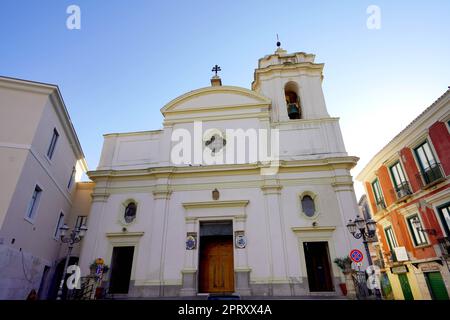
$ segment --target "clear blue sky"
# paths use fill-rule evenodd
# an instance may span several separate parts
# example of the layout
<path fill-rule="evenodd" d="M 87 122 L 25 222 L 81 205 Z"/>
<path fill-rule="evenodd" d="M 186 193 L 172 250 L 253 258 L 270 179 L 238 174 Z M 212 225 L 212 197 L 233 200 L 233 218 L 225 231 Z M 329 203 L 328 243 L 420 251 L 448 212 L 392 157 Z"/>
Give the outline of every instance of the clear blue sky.
<path fill-rule="evenodd" d="M 42 0 L 38 1 L 2 0 L 0 4 L 0 75 L 51 83 L 59 85 L 91 169 L 97 166 L 104 133 L 157 129 L 161 127 L 162 117 L 159 110 L 166 103 L 184 92 L 209 85 L 211 67 L 217 62 L 222 68 L 221 76 L 224 84 L 250 88 L 258 58 L 275 51 L 275 34 L 279 34 L 284 48 L 290 52 L 301 51 L 316 54 L 316 61 L 325 63 L 323 86 L 329 114 L 341 117 L 341 126 L 349 153 L 361 157 L 360 163 L 354 171 L 354 176 L 380 148 L 447 89 L 450 84 L 450 1 L 363 1 L 254 1 L 249 0 L 231 1 L 142 1 Z M 381 30 L 370 30 L 366 27 L 367 7 L 373 3 L 381 8 Z M 67 8 L 71 3 L 81 7 L 81 30 L 66 29 Z"/>

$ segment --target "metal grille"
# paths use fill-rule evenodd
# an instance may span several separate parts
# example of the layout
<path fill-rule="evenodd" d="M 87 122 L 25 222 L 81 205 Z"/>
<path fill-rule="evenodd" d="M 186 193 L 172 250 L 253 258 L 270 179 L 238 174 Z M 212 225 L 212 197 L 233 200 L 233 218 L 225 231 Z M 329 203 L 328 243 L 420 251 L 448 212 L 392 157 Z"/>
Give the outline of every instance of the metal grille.
<path fill-rule="evenodd" d="M 357 271 L 359 272 L 355 272 L 352 276 L 354 284 L 356 291 L 356 295 L 358 299 L 366 299 L 370 296 L 369 291 L 367 287 L 366 279 L 366 275 L 364 271 Z"/>

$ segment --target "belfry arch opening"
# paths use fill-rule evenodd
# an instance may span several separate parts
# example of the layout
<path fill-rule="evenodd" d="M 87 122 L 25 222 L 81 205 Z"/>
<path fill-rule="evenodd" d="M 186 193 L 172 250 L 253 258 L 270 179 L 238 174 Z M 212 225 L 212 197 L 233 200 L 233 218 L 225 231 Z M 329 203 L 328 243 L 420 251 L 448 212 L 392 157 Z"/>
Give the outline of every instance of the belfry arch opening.
<path fill-rule="evenodd" d="M 302 117 L 301 112 L 301 108 L 300 99 L 298 93 L 298 85 L 294 82 L 291 81 L 286 84 L 284 88 L 285 97 L 286 101 L 286 105 L 289 118 L 290 119 L 301 119 Z"/>

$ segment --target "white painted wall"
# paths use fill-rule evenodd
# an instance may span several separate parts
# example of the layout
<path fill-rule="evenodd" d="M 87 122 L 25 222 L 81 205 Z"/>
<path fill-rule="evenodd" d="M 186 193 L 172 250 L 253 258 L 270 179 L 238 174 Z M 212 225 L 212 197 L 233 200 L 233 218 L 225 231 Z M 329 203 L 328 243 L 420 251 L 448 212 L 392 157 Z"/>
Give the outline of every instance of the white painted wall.
<path fill-rule="evenodd" d="M 2 192 L 0 218 L 0 243 L 5 254 L 0 256 L 0 299 L 24 299 L 32 288 L 38 291 L 44 266 L 52 267 L 60 256 L 61 242 L 53 237 L 60 212 L 65 214 L 66 220 L 70 217 L 76 180 L 70 189 L 67 187 L 73 166 L 78 165 L 77 179 L 86 168 L 80 147 L 73 144 L 76 135 L 68 119 L 64 117 L 66 111 L 56 87 L 54 86 L 0 77 L 0 168 L 2 176 L 0 184 Z M 42 190 L 33 220 L 25 219 L 32 194 L 37 184 Z M 48 159 L 46 154 L 53 134 L 53 128 L 57 129 L 59 136 L 52 159 Z"/>

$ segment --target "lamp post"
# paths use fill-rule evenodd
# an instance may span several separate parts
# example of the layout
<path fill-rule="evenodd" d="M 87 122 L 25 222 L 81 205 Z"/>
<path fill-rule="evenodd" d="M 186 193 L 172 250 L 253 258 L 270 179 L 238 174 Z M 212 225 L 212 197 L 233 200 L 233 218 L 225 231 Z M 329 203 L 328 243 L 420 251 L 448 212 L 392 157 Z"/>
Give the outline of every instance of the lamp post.
<path fill-rule="evenodd" d="M 60 283 L 57 296 L 57 300 L 62 300 L 63 289 L 65 278 L 70 257 L 74 244 L 80 242 L 83 237 L 88 229 L 85 224 L 80 227 L 74 228 L 70 234 L 66 236 L 66 234 L 69 229 L 69 227 L 65 224 L 60 227 L 60 239 L 62 243 L 68 243 L 68 249 L 67 254 L 65 259 L 65 263 L 63 271 L 63 275 Z"/>
<path fill-rule="evenodd" d="M 376 222 L 371 219 L 366 220 L 358 215 L 357 215 L 354 221 L 350 220 L 347 224 L 347 228 L 354 238 L 358 239 L 362 238 L 366 253 L 369 266 L 372 266 L 373 264 L 368 244 L 370 242 L 374 240 L 376 229 Z M 379 290 L 375 287 L 375 293 L 378 300 L 381 296 Z"/>

